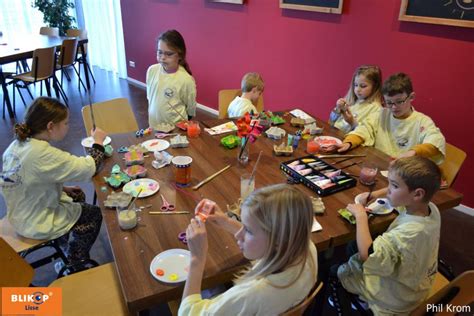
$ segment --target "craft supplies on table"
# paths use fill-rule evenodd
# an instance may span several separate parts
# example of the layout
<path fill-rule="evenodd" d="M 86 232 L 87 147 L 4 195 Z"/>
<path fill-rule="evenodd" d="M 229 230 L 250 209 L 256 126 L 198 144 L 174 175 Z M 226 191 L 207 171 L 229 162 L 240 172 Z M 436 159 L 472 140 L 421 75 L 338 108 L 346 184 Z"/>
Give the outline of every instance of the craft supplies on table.
<path fill-rule="evenodd" d="M 233 131 L 237 131 L 237 127 L 235 123 L 231 121 L 230 122 L 224 123 L 220 125 L 212 127 L 203 129 L 211 135 L 216 135 L 224 133 L 232 132 Z"/>
<path fill-rule="evenodd" d="M 355 186 L 358 181 L 341 170 L 336 168 L 324 161 L 312 155 L 294 159 L 280 163 L 280 169 L 321 196 L 325 196 L 336 192 L 350 188 Z"/>

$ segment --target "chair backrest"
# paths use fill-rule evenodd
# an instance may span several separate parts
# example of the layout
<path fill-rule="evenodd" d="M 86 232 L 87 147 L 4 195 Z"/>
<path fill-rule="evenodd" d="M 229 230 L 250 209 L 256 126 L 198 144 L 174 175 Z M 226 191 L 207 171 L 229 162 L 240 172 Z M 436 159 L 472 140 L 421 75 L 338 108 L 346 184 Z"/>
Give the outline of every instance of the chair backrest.
<path fill-rule="evenodd" d="M 55 27 L 41 27 L 40 30 L 40 35 L 58 36 L 59 36 L 59 28 Z"/>
<path fill-rule="evenodd" d="M 225 118 L 227 118 L 227 110 L 231 102 L 235 97 L 243 95 L 240 89 L 223 89 L 225 90 L 220 90 L 218 96 L 219 117 L 220 119 Z M 263 100 L 263 96 L 261 95 L 257 101 L 257 104 L 253 104 L 256 106 L 258 112 L 259 112 L 263 111 L 264 107 Z"/>
<path fill-rule="evenodd" d="M 71 65 L 75 62 L 77 47 L 78 40 L 79 39 L 76 38 L 72 39 L 64 39 L 61 48 L 61 52 L 59 57 L 58 64 L 62 67 L 66 67 Z"/>
<path fill-rule="evenodd" d="M 95 103 L 91 106 L 93 106 L 94 119 L 97 127 L 99 127 L 109 134 L 130 132 L 138 130 L 138 125 L 136 121 L 135 116 L 127 99 L 125 98 L 119 98 L 111 100 Z M 92 123 L 90 105 L 87 105 L 82 108 L 82 115 L 87 135 L 90 136 L 90 132 L 92 128 Z"/>
<path fill-rule="evenodd" d="M 34 275 L 34 270 L 4 239 L 0 237 L 0 260 L 2 267 L 0 270 L 0 287 L 26 287 L 30 285 Z"/>
<path fill-rule="evenodd" d="M 323 282 L 322 282 L 318 280 L 315 284 L 310 292 L 306 298 L 301 302 L 297 305 L 293 307 L 289 310 L 282 314 L 280 315 L 283 316 L 296 316 L 303 315 L 304 312 L 312 302 L 323 286 Z"/>
<path fill-rule="evenodd" d="M 437 307 L 443 306 L 443 315 L 455 315 L 456 311 L 450 312 L 447 308 L 447 304 L 451 304 L 453 306 L 465 307 L 474 301 L 474 270 L 470 270 L 461 274 L 440 290 L 420 304 L 416 309 L 412 311 L 410 315 L 414 316 L 425 315 L 430 311 L 426 308 L 429 306 Z M 440 309 L 436 310 L 430 310 L 433 312 L 440 312 Z"/>
<path fill-rule="evenodd" d="M 33 60 L 31 70 L 32 68 L 32 77 L 34 77 L 38 80 L 42 80 L 48 78 L 52 76 L 55 70 L 55 55 L 56 47 L 50 47 L 48 48 L 36 49 L 33 54 Z"/>
<path fill-rule="evenodd" d="M 446 155 L 445 160 L 440 166 L 443 178 L 444 178 L 449 186 L 453 184 L 460 169 L 463 163 L 466 158 L 467 154 L 462 150 L 453 145 L 446 143 Z"/>
<path fill-rule="evenodd" d="M 83 39 L 87 39 L 87 30 L 77 29 L 70 29 L 66 31 L 66 36 L 69 37 L 76 37 L 81 40 Z M 84 44 L 84 49 L 87 53 L 87 44 Z"/>

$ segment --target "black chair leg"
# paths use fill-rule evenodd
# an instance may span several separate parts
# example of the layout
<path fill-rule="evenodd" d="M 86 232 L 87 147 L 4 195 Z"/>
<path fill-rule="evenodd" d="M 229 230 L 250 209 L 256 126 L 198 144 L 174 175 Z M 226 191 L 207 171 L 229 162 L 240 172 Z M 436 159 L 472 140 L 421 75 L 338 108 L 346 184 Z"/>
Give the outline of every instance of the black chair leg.
<path fill-rule="evenodd" d="M 71 79 L 66 69 L 66 71 L 62 70 L 64 71 L 64 75 L 65 75 L 68 81 L 71 81 Z"/>
<path fill-rule="evenodd" d="M 95 78 L 93 74 L 89 65 L 89 63 L 87 63 L 87 67 L 89 71 L 89 73 L 90 73 L 94 83 L 95 85 L 96 81 Z"/>
<path fill-rule="evenodd" d="M 50 83 L 49 79 L 46 79 L 45 82 L 46 89 L 48 97 L 51 97 L 51 90 Z"/>
<path fill-rule="evenodd" d="M 26 89 L 32 100 L 34 99 L 34 98 L 30 90 L 29 91 L 29 87 L 27 84 Z"/>
<path fill-rule="evenodd" d="M 80 75 L 77 70 L 74 66 L 73 64 L 73 68 L 76 73 L 78 77 L 79 82 L 78 87 L 80 91 L 80 85 L 82 85 L 85 91 L 86 90 L 87 90 L 83 82 L 80 77 Z M 79 70 L 80 72 L 80 69 Z"/>
<path fill-rule="evenodd" d="M 17 85 L 18 92 L 23 103 L 26 108 L 26 103 L 24 98 L 20 91 L 19 87 Z"/>

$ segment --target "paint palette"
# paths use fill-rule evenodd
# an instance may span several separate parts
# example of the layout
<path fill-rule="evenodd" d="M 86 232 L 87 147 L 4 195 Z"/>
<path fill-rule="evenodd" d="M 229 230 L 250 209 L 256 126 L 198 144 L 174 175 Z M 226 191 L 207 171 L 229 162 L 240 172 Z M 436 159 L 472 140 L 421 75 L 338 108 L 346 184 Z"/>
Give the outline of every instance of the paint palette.
<path fill-rule="evenodd" d="M 170 249 L 162 252 L 156 256 L 155 256 L 150 265 L 150 272 L 154 278 L 160 281 L 167 283 L 177 283 L 182 282 L 186 280 L 189 272 L 189 268 L 190 260 L 191 256 L 190 251 L 184 249 L 176 248 L 174 249 Z"/>
<path fill-rule="evenodd" d="M 127 183 L 123 188 L 123 192 L 130 194 L 135 197 L 137 196 L 139 192 L 141 192 L 138 198 L 142 198 L 150 196 L 156 193 L 159 189 L 160 188 L 158 182 L 152 179 L 148 178 L 144 178 L 142 179 L 137 179 Z"/>
<path fill-rule="evenodd" d="M 311 155 L 280 163 L 280 169 L 292 177 L 297 182 L 301 182 L 321 196 L 325 196 L 339 191 L 353 187 L 357 184 L 357 180 L 345 173 L 341 170 L 334 167 L 323 160 Z"/>

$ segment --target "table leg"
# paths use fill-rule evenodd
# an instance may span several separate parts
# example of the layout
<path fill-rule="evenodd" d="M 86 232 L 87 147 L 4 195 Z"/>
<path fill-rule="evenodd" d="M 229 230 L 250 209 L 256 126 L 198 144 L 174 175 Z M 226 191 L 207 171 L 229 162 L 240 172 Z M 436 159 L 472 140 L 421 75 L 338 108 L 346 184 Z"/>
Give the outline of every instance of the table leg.
<path fill-rule="evenodd" d="M 0 64 L 0 83 L 2 86 L 3 93 L 4 99 L 6 103 L 7 108 L 10 118 L 14 118 L 14 114 L 9 96 L 8 90 L 7 88 L 7 84 L 2 70 L 2 66 Z M 13 93 L 15 92 L 13 89 Z"/>

